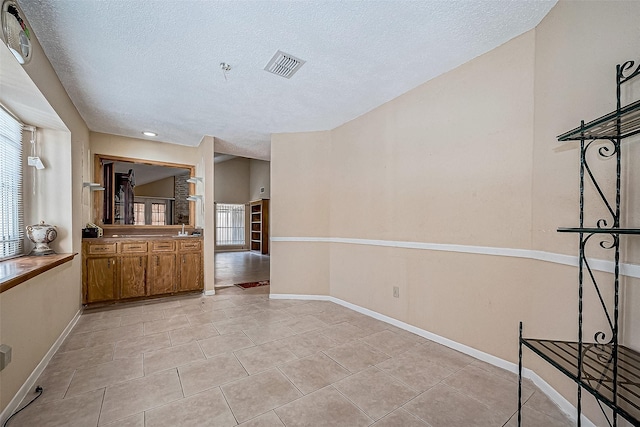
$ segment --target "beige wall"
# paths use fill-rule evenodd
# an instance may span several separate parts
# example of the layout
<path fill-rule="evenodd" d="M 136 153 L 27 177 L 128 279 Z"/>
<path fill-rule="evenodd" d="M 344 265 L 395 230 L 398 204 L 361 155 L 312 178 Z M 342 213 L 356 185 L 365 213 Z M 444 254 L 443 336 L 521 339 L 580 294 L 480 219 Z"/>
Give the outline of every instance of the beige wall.
<path fill-rule="evenodd" d="M 533 119 L 533 95 L 534 33 L 530 32 L 334 130 L 331 176 L 331 232 L 332 236 L 528 248 L 530 239 L 531 205 L 531 150 Z"/>
<path fill-rule="evenodd" d="M 166 198 L 171 198 L 175 197 L 175 177 L 168 177 L 163 179 L 152 182 L 142 185 L 136 185 L 134 189 L 135 196 L 159 197 Z"/>
<path fill-rule="evenodd" d="M 256 200 L 270 198 L 270 163 L 267 161 L 244 158 L 235 158 L 230 160 L 217 163 L 215 171 L 216 179 L 215 196 L 216 202 L 241 204 Z M 260 188 L 264 188 L 264 192 L 260 194 Z"/>
<path fill-rule="evenodd" d="M 249 196 L 249 200 L 270 199 L 270 162 L 261 160 L 251 159 L 250 162 L 250 175 Z M 263 188 L 265 192 L 260 192 L 261 188 Z"/>
<path fill-rule="evenodd" d="M 195 165 L 200 159 L 198 147 L 187 147 L 175 144 L 165 143 L 149 140 L 95 132 L 90 132 L 91 150 L 91 154 L 101 154 L 126 157 L 161 162 L 165 162 L 177 164 Z"/>
<path fill-rule="evenodd" d="M 517 326 L 522 319 L 527 336 L 575 340 L 577 328 L 577 268 L 536 259 L 532 251 L 577 256 L 577 236 L 557 233 L 556 227 L 578 225 L 578 151 L 575 144 L 559 144 L 555 136 L 615 108 L 614 65 L 637 57 L 639 2 L 560 2 L 537 28 L 331 131 L 272 136 L 272 293 L 330 295 L 392 317 L 511 362 L 517 362 Z M 524 362 L 574 404 L 576 386 L 529 352 Z M 585 337 L 606 328 L 594 290 L 585 288 L 585 312 L 594 314 L 585 320 Z M 640 349 L 640 313 L 636 310 L 622 315 L 623 342 Z M 640 199 L 636 187 L 625 185 L 629 190 L 623 200 L 631 208 L 622 220 L 637 227 Z M 624 177 L 633 182 L 638 172 L 637 148 L 625 144 Z M 638 279 L 622 279 L 626 308 L 639 307 Z M 625 260 L 639 264 L 640 242 L 624 240 Z M 594 159 L 594 169 L 603 174 L 603 188 L 612 189 L 612 174 L 606 162 Z M 604 209 L 593 207 L 597 198 L 587 189 L 588 220 L 600 219 Z M 599 409 L 586 397 L 587 415 L 600 426 Z M 640 98 L 640 85 L 623 93 L 628 100 Z M 589 256 L 611 259 L 611 253 L 594 249 Z M 610 273 L 595 272 L 600 283 L 612 282 Z M 507 256 L 482 254 L 489 248 L 497 248 Z M 415 242 L 421 249 L 402 248 L 402 242 Z M 313 280 L 302 280 L 305 270 L 316 274 Z M 399 286 L 400 298 L 392 298 L 392 286 Z M 625 29 L 623 36 L 605 28 Z"/>
<path fill-rule="evenodd" d="M 316 132 L 303 134 L 278 134 L 272 136 L 271 165 L 271 179 L 272 183 L 270 208 L 271 234 L 271 262 L 270 279 L 273 293 L 324 295 L 329 293 L 329 245 L 318 243 L 293 243 L 276 241 L 272 237 L 325 237 L 329 235 L 330 177 L 329 173 L 331 137 L 331 132 Z"/>
<path fill-rule="evenodd" d="M 250 201 L 249 196 L 250 172 L 250 160 L 246 158 L 236 158 L 222 162 L 216 164 L 215 171 L 215 201 L 219 203 L 244 204 Z"/>
<path fill-rule="evenodd" d="M 33 37 L 33 60 L 16 73 L 14 67 L 21 67 L 12 59 L 6 60 L 8 52 L 2 43 L 0 47 L 3 51 L 0 63 L 0 78 L 18 78 L 11 85 L 25 90 L 18 99 L 10 100 L 10 104 L 20 104 L 19 117 L 29 117 L 28 123 L 38 126 L 38 139 L 46 169 L 35 172 L 36 192 L 32 191 L 33 176 L 31 168 L 25 171 L 25 206 L 29 206 L 25 214 L 27 225 L 43 219 L 58 226 L 59 237 L 51 247 L 60 252 L 80 252 L 82 225 L 88 217 L 89 211 L 84 203 L 82 182 L 88 175 L 88 167 L 83 161 L 89 142 L 89 131 L 61 84 L 37 40 Z M 0 295 L 0 334 L 1 342 L 13 348 L 12 362 L 0 374 L 0 411 L 4 411 L 16 394 L 81 307 L 81 261 L 77 256 L 73 261 L 42 274 Z"/>

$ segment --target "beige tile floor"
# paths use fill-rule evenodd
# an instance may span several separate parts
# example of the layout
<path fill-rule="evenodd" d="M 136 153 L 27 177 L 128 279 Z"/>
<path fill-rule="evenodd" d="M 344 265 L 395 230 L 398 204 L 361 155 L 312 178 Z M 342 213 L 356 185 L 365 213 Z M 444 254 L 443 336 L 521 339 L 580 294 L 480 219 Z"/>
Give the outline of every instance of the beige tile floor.
<path fill-rule="evenodd" d="M 268 299 L 268 287 L 245 290 L 234 287 L 221 289 L 214 297 L 193 296 L 86 311 L 36 383 L 45 388 L 42 397 L 11 420 L 8 427 L 27 426 L 271 426 L 396 426 L 401 427 L 516 426 L 517 379 L 514 375 L 433 342 L 329 302 Z M 569 420 L 529 382 L 525 388 L 524 426 L 570 426 Z"/>

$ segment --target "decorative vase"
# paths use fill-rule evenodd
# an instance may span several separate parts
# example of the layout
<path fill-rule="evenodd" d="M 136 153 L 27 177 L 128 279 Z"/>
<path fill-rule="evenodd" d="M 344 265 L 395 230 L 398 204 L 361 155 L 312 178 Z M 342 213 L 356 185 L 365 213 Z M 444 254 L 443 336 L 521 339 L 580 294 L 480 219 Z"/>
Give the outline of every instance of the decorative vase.
<path fill-rule="evenodd" d="M 49 246 L 49 243 L 55 240 L 57 236 L 57 232 L 56 227 L 45 223 L 43 219 L 38 225 L 30 225 L 26 227 L 28 237 L 35 245 L 34 249 L 28 254 L 31 255 L 40 256 L 45 255 L 56 254 Z"/>

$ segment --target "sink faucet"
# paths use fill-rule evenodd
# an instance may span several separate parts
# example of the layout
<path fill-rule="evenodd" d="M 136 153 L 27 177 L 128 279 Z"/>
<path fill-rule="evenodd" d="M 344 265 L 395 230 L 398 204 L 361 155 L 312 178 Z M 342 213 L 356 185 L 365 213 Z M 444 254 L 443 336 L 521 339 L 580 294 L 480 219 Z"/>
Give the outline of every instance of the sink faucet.
<path fill-rule="evenodd" d="M 178 232 L 178 236 L 185 236 L 189 234 L 185 232 L 185 224 L 182 224 L 182 231 L 180 232 Z"/>

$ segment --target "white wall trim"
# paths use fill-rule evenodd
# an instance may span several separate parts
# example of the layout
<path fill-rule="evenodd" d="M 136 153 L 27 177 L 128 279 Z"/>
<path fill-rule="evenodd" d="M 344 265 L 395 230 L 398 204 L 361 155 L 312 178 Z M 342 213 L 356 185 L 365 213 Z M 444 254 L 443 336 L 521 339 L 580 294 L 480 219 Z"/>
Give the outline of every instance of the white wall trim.
<path fill-rule="evenodd" d="M 345 238 L 319 237 L 271 237 L 271 242 L 310 242 L 333 243 L 362 245 L 427 250 L 488 255 L 530 259 L 570 266 L 578 266 L 579 258 L 575 256 L 536 250 L 480 246 L 416 242 Z M 593 270 L 613 273 L 614 269 L 613 261 L 589 258 L 589 262 Z M 625 276 L 640 278 L 640 265 L 620 263 L 620 273 Z"/>
<path fill-rule="evenodd" d="M 415 334 L 453 349 L 490 364 L 499 367 L 516 374 L 518 373 L 518 365 L 468 346 L 419 328 L 396 319 L 331 296 L 317 295 L 282 294 L 270 294 L 270 299 L 284 300 L 289 299 L 302 300 L 329 301 L 340 305 Z M 575 423 L 577 416 L 577 410 L 573 405 L 532 370 L 523 368 L 523 377 L 529 379 L 544 393 Z M 583 414 L 581 418 L 583 423 L 587 427 L 597 427 Z"/>
<path fill-rule="evenodd" d="M 213 290 L 206 290 L 203 292 L 205 296 L 211 296 L 216 294 L 215 289 Z"/>
<path fill-rule="evenodd" d="M 3 425 L 6 421 L 18 408 L 23 399 L 33 390 L 37 380 L 62 344 L 74 327 L 82 314 L 82 310 L 78 310 L 78 311 L 45 355 L 26 380 L 22 386 L 0 415 L 0 425 Z"/>

